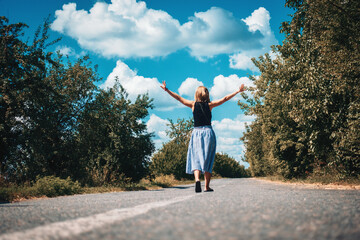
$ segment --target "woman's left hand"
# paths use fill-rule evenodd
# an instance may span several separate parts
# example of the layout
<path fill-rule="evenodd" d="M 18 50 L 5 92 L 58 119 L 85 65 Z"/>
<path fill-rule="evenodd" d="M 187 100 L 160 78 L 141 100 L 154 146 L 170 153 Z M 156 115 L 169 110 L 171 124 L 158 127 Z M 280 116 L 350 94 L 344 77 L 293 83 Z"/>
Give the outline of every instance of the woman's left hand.
<path fill-rule="evenodd" d="M 166 86 L 166 82 L 164 80 L 162 84 L 160 87 L 164 90 L 166 91 L 167 90 Z"/>

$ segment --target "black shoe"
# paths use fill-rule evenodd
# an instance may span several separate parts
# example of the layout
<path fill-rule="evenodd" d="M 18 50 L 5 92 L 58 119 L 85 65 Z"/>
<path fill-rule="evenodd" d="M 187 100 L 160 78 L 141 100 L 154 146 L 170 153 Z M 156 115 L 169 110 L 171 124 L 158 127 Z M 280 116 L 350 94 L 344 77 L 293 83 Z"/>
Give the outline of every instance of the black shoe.
<path fill-rule="evenodd" d="M 210 188 L 204 191 L 205 192 L 213 192 L 214 190 Z"/>
<path fill-rule="evenodd" d="M 201 185 L 200 181 L 197 181 L 195 185 L 195 191 L 196 193 L 201 192 Z"/>

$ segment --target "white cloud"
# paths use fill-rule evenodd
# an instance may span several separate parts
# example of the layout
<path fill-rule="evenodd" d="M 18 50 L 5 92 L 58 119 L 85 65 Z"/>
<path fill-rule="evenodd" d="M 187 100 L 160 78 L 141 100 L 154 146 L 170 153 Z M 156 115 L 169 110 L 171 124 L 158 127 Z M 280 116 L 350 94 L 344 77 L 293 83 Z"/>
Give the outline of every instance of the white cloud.
<path fill-rule="evenodd" d="M 230 68 L 237 69 L 242 69 L 244 70 L 249 69 L 253 71 L 257 70 L 254 68 L 256 68 L 254 64 L 251 59 L 252 57 L 244 53 L 239 53 L 237 54 L 231 55 L 229 59 L 230 63 Z"/>
<path fill-rule="evenodd" d="M 255 118 L 252 116 L 247 116 L 240 114 L 234 119 L 225 118 L 220 121 L 212 121 L 212 125 L 214 130 L 217 137 L 217 152 L 223 152 L 234 158 L 242 164 L 248 166 L 248 164 L 241 161 L 245 151 L 244 143 L 239 140 L 245 130 L 245 124 L 250 124 Z M 170 138 L 166 134 L 166 130 L 170 129 L 168 128 L 169 121 L 161 118 L 154 114 L 153 113 L 147 123 L 147 127 L 149 132 L 155 132 L 153 139 L 157 150 L 161 148 L 163 143 L 169 142 Z"/>
<path fill-rule="evenodd" d="M 168 120 L 161 119 L 161 118 L 154 114 L 153 113 L 150 117 L 150 118 L 147 123 L 147 127 L 149 132 L 154 132 L 155 136 L 154 136 L 153 140 L 155 144 L 156 149 L 160 149 L 162 146 L 162 144 L 167 142 L 171 139 L 166 135 L 166 130 L 168 130 L 168 126 L 169 122 Z"/>
<path fill-rule="evenodd" d="M 264 7 L 260 7 L 260 8 L 254 11 L 250 16 L 242 20 L 249 26 L 249 30 L 253 32 L 257 31 L 258 30 L 265 35 L 271 35 L 270 22 L 269 24 L 270 18 L 270 14 Z"/>
<path fill-rule="evenodd" d="M 160 87 L 161 84 L 157 78 L 149 78 L 137 75 L 137 72 L 129 68 L 130 67 L 120 60 L 118 60 L 115 67 L 106 80 L 100 87 L 103 88 L 113 87 L 116 80 L 124 87 L 131 100 L 135 100 L 139 94 L 149 94 L 149 97 L 154 99 L 154 104 L 157 110 L 165 111 L 184 106 L 171 97 L 164 91 Z M 213 100 L 219 99 L 239 89 L 241 84 L 245 84 L 245 86 L 254 86 L 253 82 L 248 77 L 239 77 L 235 74 L 226 77 L 222 75 L 216 76 L 213 81 L 213 86 L 209 89 L 211 98 Z M 179 94 L 188 96 L 190 99 L 194 99 L 195 90 L 199 86 L 203 86 L 203 83 L 193 78 L 187 78 L 180 86 L 178 90 Z M 242 97 L 238 94 L 230 101 L 237 101 Z"/>
<path fill-rule="evenodd" d="M 249 118 L 246 116 L 242 114 L 243 115 L 239 115 L 234 119 L 225 118 L 220 121 L 214 120 L 216 121 L 212 121 L 212 123 L 213 127 L 216 132 L 220 132 L 222 137 L 226 137 L 228 138 L 234 136 L 235 132 L 239 137 L 244 130 L 245 132 L 245 123 L 250 124 L 253 119 L 254 118 Z"/>
<path fill-rule="evenodd" d="M 244 69 L 242 70 L 250 69 L 252 72 L 257 70 L 255 66 L 250 59 L 254 57 L 257 58 L 261 55 L 263 55 L 268 52 L 269 54 L 271 51 L 270 46 L 278 44 L 274 34 L 270 26 L 270 14 L 265 8 L 261 7 L 255 10 L 250 16 L 242 20 L 248 27 L 249 31 L 254 33 L 258 31 L 265 37 L 260 40 L 262 47 L 255 49 L 245 49 L 234 54 L 230 56 L 230 67 L 236 69 Z"/>
<path fill-rule="evenodd" d="M 113 87 L 117 78 L 119 82 L 129 95 L 129 98 L 134 101 L 139 94 L 149 94 L 149 97 L 154 99 L 154 103 L 155 107 L 159 110 L 169 110 L 174 108 L 178 105 L 177 101 L 172 98 L 164 91 L 160 87 L 161 83 L 159 82 L 157 78 L 148 78 L 141 76 L 137 75 L 137 72 L 130 69 L 128 65 L 118 59 L 116 66 L 113 70 L 109 75 L 104 83 L 100 87 L 104 88 Z"/>
<path fill-rule="evenodd" d="M 54 30 L 67 35 L 77 40 L 83 48 L 94 51 L 104 56 L 137 57 L 145 57 L 164 56 L 183 47 L 182 39 L 178 37 L 180 34 L 180 25 L 178 21 L 165 12 L 160 10 L 147 9 L 145 2 L 130 0 L 113 0 L 111 4 L 103 2 L 98 2 L 91 8 L 89 12 L 84 10 L 77 10 L 75 3 L 64 4 L 62 9 L 55 12 L 56 18 L 51 27 Z"/>
<path fill-rule="evenodd" d="M 127 0 L 123 1 L 112 1 L 112 3 L 113 4 L 109 5 L 109 10 L 113 11 L 120 15 L 127 16 L 131 16 L 138 17 L 144 15 L 145 12 L 147 11 L 146 4 L 145 2 L 140 2 L 142 1 L 137 2 L 133 0 Z"/>
<path fill-rule="evenodd" d="M 241 85 L 241 84 L 245 84 L 245 86 L 254 86 L 253 82 L 248 78 L 247 77 L 243 77 L 239 78 L 236 74 L 234 74 L 227 77 L 220 75 L 216 76 L 213 81 L 213 85 L 211 89 L 210 90 L 210 95 L 214 101 L 215 100 L 221 98 L 237 90 L 238 90 Z M 232 100 L 232 101 L 236 101 L 240 99 L 240 97 L 238 93 Z"/>
<path fill-rule="evenodd" d="M 57 46 L 56 51 L 59 51 L 61 54 L 66 55 L 72 55 L 74 51 L 71 47 L 63 46 Z"/>
<path fill-rule="evenodd" d="M 245 124 L 250 124 L 255 118 L 252 116 L 246 116 L 242 114 L 233 119 L 225 118 L 220 121 L 212 121 L 212 125 L 214 130 L 217 137 L 217 152 L 222 152 L 226 153 L 230 156 L 235 158 L 236 160 L 241 162 L 241 164 L 248 166 L 248 164 L 241 161 L 242 158 L 245 152 L 245 148 L 243 142 L 239 141 L 245 131 Z"/>
<path fill-rule="evenodd" d="M 250 31 L 246 23 L 234 17 L 232 13 L 226 10 L 217 7 L 213 7 L 205 12 L 198 12 L 194 14 L 194 17 L 191 17 L 189 22 L 182 25 L 182 31 L 185 37 L 185 39 L 192 55 L 200 58 L 207 57 L 211 57 L 215 55 L 226 53 L 227 54 L 246 49 L 255 49 L 261 47 L 260 40 L 264 37 L 257 31 Z"/>
<path fill-rule="evenodd" d="M 248 166 L 248 164 L 241 161 L 243 154 L 244 156 L 245 148 L 243 142 L 240 141 L 240 138 L 245 130 L 245 123 L 250 124 L 255 118 L 251 116 L 247 116 L 240 114 L 234 119 L 230 119 L 226 118 L 219 121 L 212 121 L 212 125 L 214 130 L 217 137 L 217 152 L 223 152 L 234 158 L 242 164 Z M 161 148 L 163 143 L 169 142 L 170 138 L 166 134 L 166 130 L 170 129 L 168 128 L 169 121 L 161 118 L 154 114 L 153 113 L 147 123 L 147 127 L 149 132 L 154 132 L 155 136 L 153 138 L 155 145 L 157 150 Z"/>
<path fill-rule="evenodd" d="M 62 55 L 69 56 L 73 56 L 77 58 L 84 56 L 86 53 L 85 51 L 81 51 L 80 54 L 76 53 L 76 52 L 72 47 L 64 46 L 57 46 L 56 49 L 56 51 L 59 51 Z"/>
<path fill-rule="evenodd" d="M 197 80 L 198 79 L 192 78 L 187 78 L 184 82 L 183 81 L 181 85 L 178 90 L 178 91 L 180 95 L 184 95 L 192 97 L 194 97 L 195 92 L 197 88 L 197 87 L 205 85 L 202 82 Z"/>
<path fill-rule="evenodd" d="M 128 0 L 113 0 L 110 4 L 103 2 L 97 2 L 89 11 L 76 9 L 76 3 L 64 4 L 61 10 L 55 11 L 55 20 L 52 24 L 52 29 L 76 39 L 81 47 L 108 57 L 150 57 L 165 56 L 180 49 L 188 49 L 191 55 L 203 60 L 218 54 L 232 54 L 251 49 L 262 49 L 264 42 L 264 34 L 268 34 L 270 27 L 269 22 L 270 16 L 264 7 L 256 10 L 247 19 L 238 19 L 230 12 L 221 8 L 213 7 L 204 12 L 196 12 L 187 22 L 182 25 L 165 11 L 149 9 L 144 1 Z"/>

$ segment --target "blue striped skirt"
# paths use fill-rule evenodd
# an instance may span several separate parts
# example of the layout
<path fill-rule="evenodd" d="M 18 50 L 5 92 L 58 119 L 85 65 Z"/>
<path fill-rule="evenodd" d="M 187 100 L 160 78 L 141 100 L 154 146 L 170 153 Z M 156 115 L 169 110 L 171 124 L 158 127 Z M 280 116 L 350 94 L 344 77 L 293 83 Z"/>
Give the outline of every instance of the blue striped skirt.
<path fill-rule="evenodd" d="M 207 172 L 211 173 L 215 157 L 216 145 L 216 137 L 214 132 L 211 126 L 203 126 L 199 127 L 196 127 L 193 129 L 191 137 L 188 148 L 186 169 L 186 173 L 191 174 L 196 170 L 200 170 L 202 173 Z"/>

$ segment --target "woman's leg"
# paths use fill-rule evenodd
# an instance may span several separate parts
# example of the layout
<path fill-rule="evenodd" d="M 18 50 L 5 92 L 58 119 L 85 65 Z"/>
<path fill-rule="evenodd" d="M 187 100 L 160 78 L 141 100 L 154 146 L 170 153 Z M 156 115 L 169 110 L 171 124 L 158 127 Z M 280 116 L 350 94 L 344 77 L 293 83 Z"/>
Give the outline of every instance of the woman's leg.
<path fill-rule="evenodd" d="M 198 181 L 200 181 L 200 170 L 194 170 L 194 175 L 196 183 Z"/>
<path fill-rule="evenodd" d="M 211 177 L 211 173 L 209 172 L 205 172 L 204 176 L 205 178 L 205 191 L 210 189 L 209 185 L 210 183 Z"/>
<path fill-rule="evenodd" d="M 197 193 L 201 192 L 201 188 L 200 177 L 200 172 L 199 170 L 195 170 L 194 172 L 195 180 L 195 192 Z"/>

